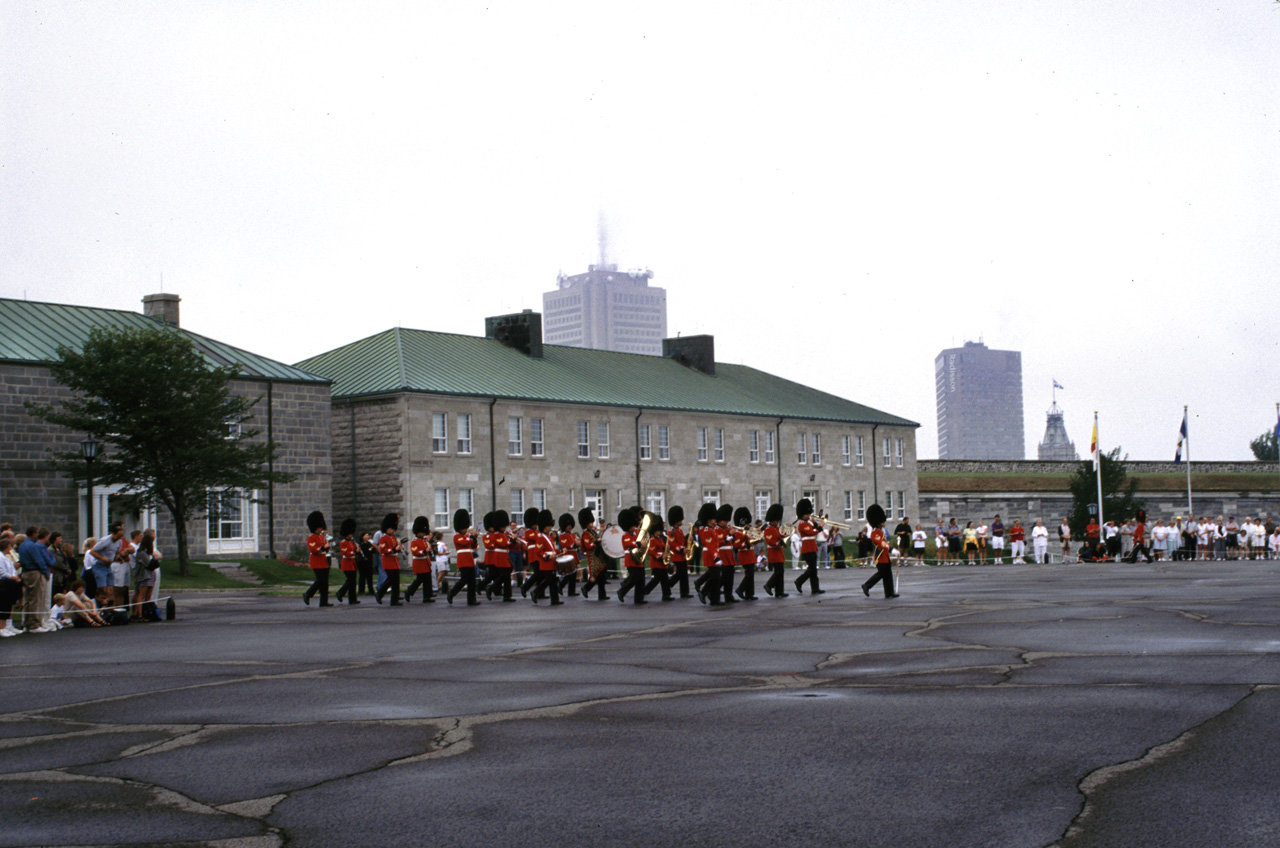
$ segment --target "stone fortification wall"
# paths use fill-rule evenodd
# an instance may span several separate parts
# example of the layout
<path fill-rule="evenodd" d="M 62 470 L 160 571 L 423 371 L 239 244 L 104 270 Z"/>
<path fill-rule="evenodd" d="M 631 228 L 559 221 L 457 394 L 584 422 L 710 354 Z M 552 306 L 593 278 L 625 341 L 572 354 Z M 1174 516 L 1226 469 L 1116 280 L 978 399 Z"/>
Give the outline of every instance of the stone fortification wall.
<path fill-rule="evenodd" d="M 1070 474 L 1076 472 L 1080 462 L 1067 461 L 1010 460 L 918 460 L 918 474 L 950 473 L 961 474 Z M 1197 461 L 1190 463 L 1192 473 L 1280 473 L 1276 462 L 1237 461 Z M 1126 472 L 1132 475 L 1162 473 L 1186 473 L 1186 465 L 1160 461 L 1123 461 Z"/>

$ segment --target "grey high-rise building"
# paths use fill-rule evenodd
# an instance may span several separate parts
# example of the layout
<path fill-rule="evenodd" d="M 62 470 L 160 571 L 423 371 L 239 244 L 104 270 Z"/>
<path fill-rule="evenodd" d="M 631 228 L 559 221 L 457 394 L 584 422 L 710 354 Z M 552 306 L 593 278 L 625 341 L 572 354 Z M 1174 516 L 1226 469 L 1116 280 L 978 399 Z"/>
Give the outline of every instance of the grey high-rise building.
<path fill-rule="evenodd" d="M 935 370 L 938 434 L 938 454 L 940 459 L 1025 459 L 1021 362 L 1021 352 L 989 349 L 980 342 L 965 342 L 963 347 L 944 350 L 935 359 Z"/>
<path fill-rule="evenodd" d="M 662 356 L 662 339 L 667 336 L 666 289 L 648 285 L 653 273 L 648 270 L 619 271 L 616 264 L 589 265 L 587 273 L 558 276 L 557 290 L 543 293 L 543 339 L 551 344 Z"/>

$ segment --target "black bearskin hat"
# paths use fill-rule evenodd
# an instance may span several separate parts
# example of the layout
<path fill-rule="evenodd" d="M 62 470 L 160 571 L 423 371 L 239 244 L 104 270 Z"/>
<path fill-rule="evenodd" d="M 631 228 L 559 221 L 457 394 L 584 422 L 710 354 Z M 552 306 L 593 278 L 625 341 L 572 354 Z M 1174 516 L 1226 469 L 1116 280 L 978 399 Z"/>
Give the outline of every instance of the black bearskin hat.
<path fill-rule="evenodd" d="M 866 518 L 868 523 L 874 528 L 883 526 L 887 518 L 885 510 L 878 503 L 874 503 L 866 509 Z"/>
<path fill-rule="evenodd" d="M 340 527 L 340 533 L 342 537 L 353 536 L 357 528 L 357 521 L 353 518 L 347 518 L 342 523 Z"/>
<path fill-rule="evenodd" d="M 412 527 L 412 531 L 414 535 L 426 534 L 430 534 L 430 525 L 428 519 L 424 516 L 420 516 L 415 517 Z"/>
<path fill-rule="evenodd" d="M 455 512 L 453 518 L 453 526 L 456 533 L 461 533 L 471 526 L 471 517 L 466 509 L 459 508 Z"/>
<path fill-rule="evenodd" d="M 708 502 L 704 502 L 699 509 L 697 517 L 697 523 L 704 526 L 708 524 L 716 519 L 717 509 L 714 503 Z"/>
<path fill-rule="evenodd" d="M 682 507 L 678 505 L 674 505 L 668 509 L 667 521 L 670 525 L 674 526 L 684 521 L 684 511 Z"/>
<path fill-rule="evenodd" d="M 774 503 L 770 506 L 766 513 L 766 522 L 780 522 L 784 516 L 784 510 L 781 504 Z"/>
<path fill-rule="evenodd" d="M 1140 523 L 1146 523 L 1146 514 L 1144 509 L 1139 508 L 1136 512 L 1136 520 Z"/>
<path fill-rule="evenodd" d="M 581 527 L 585 528 L 594 523 L 595 519 L 593 512 L 590 508 L 584 508 L 579 511 L 578 518 L 578 522 Z"/>
<path fill-rule="evenodd" d="M 802 498 L 797 504 L 796 508 L 797 516 L 801 518 L 813 514 L 813 503 L 807 498 Z"/>
<path fill-rule="evenodd" d="M 380 528 L 383 533 L 394 531 L 398 529 L 399 515 L 395 513 L 388 513 L 382 521 Z"/>
<path fill-rule="evenodd" d="M 552 512 L 548 509 L 542 509 L 538 515 L 538 525 L 539 529 L 548 528 L 554 528 L 555 524 L 555 518 Z"/>
<path fill-rule="evenodd" d="M 328 528 L 323 515 L 319 510 L 311 512 L 307 517 L 306 523 L 309 530 L 314 533 Z"/>
<path fill-rule="evenodd" d="M 618 526 L 625 532 L 629 532 L 637 526 L 639 522 L 635 512 L 630 508 L 621 510 L 618 516 L 617 521 Z"/>
<path fill-rule="evenodd" d="M 665 525 L 663 519 L 655 513 L 650 525 L 650 535 L 655 536 L 661 534 L 665 531 Z"/>
<path fill-rule="evenodd" d="M 736 509 L 733 515 L 733 522 L 736 526 L 743 527 L 751 523 L 752 518 L 751 513 L 749 508 L 744 506 Z"/>
<path fill-rule="evenodd" d="M 494 512 L 488 512 L 483 516 L 481 525 L 485 532 L 491 532 L 496 529 Z"/>
<path fill-rule="evenodd" d="M 526 528 L 537 529 L 538 525 L 540 511 L 535 507 L 529 507 L 524 514 L 524 525 Z"/>
<path fill-rule="evenodd" d="M 727 522 L 731 521 L 733 514 L 733 507 L 729 504 L 722 504 L 718 509 L 714 518 L 718 521 Z"/>
<path fill-rule="evenodd" d="M 559 527 L 562 532 L 572 530 L 575 526 L 575 521 L 573 517 L 570 513 L 566 512 L 559 517 L 558 523 Z"/>
<path fill-rule="evenodd" d="M 498 510 L 493 513 L 492 522 L 494 531 L 505 530 L 509 527 L 511 521 L 510 515 L 504 510 Z"/>

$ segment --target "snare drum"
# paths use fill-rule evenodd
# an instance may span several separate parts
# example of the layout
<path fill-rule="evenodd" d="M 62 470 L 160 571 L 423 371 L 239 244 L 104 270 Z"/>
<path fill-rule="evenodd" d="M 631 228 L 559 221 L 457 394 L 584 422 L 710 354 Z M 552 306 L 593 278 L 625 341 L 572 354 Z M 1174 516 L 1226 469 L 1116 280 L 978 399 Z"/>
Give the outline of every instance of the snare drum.
<path fill-rule="evenodd" d="M 577 555 L 570 553 L 560 555 L 556 557 L 556 565 L 558 573 L 563 575 L 572 574 L 577 571 Z"/>

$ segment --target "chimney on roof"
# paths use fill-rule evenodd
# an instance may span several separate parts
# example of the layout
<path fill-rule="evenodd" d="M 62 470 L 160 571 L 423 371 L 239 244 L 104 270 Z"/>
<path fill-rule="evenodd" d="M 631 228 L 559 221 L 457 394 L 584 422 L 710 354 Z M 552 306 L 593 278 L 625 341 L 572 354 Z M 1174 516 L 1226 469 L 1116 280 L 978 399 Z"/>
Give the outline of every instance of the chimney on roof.
<path fill-rule="evenodd" d="M 161 293 L 148 295 L 143 297 L 144 315 L 175 327 L 179 327 L 179 309 L 180 297 L 176 294 Z"/>
<path fill-rule="evenodd" d="M 495 339 L 506 346 L 520 351 L 533 358 L 543 358 L 542 315 L 526 308 L 524 312 L 485 318 L 485 338 Z"/>
<path fill-rule="evenodd" d="M 712 376 L 715 376 L 714 336 L 709 335 L 697 335 L 663 339 L 663 357 L 673 359 L 681 364 Z"/>

